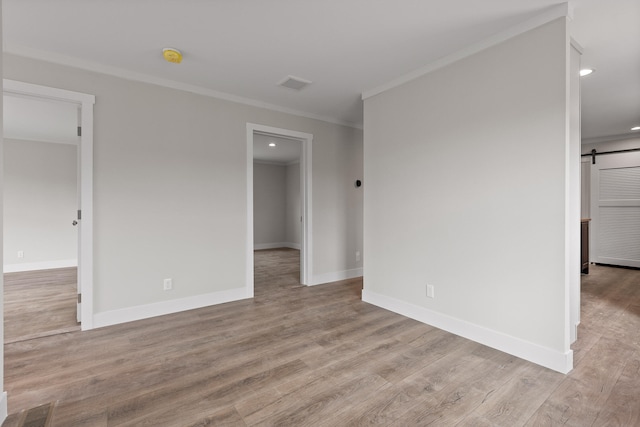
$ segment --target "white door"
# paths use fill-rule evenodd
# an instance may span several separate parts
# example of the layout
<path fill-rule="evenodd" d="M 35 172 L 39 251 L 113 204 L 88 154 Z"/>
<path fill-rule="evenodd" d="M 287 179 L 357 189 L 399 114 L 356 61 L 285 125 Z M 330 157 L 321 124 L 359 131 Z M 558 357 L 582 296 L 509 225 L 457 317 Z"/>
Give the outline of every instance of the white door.
<path fill-rule="evenodd" d="M 601 155 L 596 158 L 596 164 L 591 166 L 591 211 L 592 219 L 590 235 L 591 240 L 590 261 L 598 263 L 640 268 L 640 152 L 631 152 L 605 155 Z"/>

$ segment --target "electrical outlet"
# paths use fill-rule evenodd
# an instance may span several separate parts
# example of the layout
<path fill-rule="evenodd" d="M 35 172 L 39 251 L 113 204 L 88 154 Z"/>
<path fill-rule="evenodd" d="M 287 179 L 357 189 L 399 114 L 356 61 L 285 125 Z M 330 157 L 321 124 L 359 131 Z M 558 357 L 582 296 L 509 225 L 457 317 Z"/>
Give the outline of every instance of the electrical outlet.
<path fill-rule="evenodd" d="M 432 298 L 434 298 L 434 286 L 432 285 L 427 285 L 426 290 L 427 297 Z"/>
<path fill-rule="evenodd" d="M 24 251 L 21 250 L 17 252 L 17 258 L 24 258 Z"/>
<path fill-rule="evenodd" d="M 361 256 L 359 251 L 356 251 L 355 255 L 356 261 L 357 262 L 359 262 L 361 260 Z"/>
<path fill-rule="evenodd" d="M 166 278 L 165 280 L 164 278 L 163 286 L 165 291 L 172 290 L 172 279 L 170 278 Z"/>

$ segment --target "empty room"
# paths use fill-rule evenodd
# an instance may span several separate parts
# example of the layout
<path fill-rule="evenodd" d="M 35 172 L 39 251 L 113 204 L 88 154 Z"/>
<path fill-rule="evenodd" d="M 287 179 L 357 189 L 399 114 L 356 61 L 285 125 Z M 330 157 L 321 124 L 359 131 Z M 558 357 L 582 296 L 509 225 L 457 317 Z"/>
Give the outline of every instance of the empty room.
<path fill-rule="evenodd" d="M 329 1 L 140 2 L 7 0 L 2 3 L 3 124 L 3 338 L 0 415 L 3 426 L 388 425 L 532 426 L 545 425 L 639 425 L 640 349 L 640 179 L 640 64 L 639 3 L 631 0 L 562 2 L 551 0 L 461 2 L 403 0 L 399 2 Z M 58 114 L 51 110 L 34 122 L 20 122 L 17 104 L 25 100 L 68 108 L 71 135 L 63 143 L 25 134 Z M 22 226 L 37 214 L 57 227 Z"/>

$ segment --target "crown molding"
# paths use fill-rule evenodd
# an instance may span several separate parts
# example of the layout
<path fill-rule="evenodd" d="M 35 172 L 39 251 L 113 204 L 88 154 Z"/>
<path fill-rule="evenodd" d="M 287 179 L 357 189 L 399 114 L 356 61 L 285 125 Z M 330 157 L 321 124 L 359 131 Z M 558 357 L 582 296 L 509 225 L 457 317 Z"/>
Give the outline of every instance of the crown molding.
<path fill-rule="evenodd" d="M 69 56 L 41 50 L 10 43 L 5 43 L 4 52 L 10 54 L 27 58 L 39 60 L 56 64 L 104 74 L 128 80 L 151 84 L 236 103 L 269 110 L 348 127 L 362 130 L 362 125 L 333 118 L 288 108 L 258 100 L 235 95 L 199 86 L 142 73 Z"/>
<path fill-rule="evenodd" d="M 561 17 L 571 18 L 572 13 L 569 3 L 562 3 L 548 9 L 544 12 L 528 20 L 455 52 L 414 71 L 397 78 L 387 83 L 366 91 L 362 93 L 362 99 L 364 100 L 419 78 L 431 72 L 446 66 L 510 39 Z"/>

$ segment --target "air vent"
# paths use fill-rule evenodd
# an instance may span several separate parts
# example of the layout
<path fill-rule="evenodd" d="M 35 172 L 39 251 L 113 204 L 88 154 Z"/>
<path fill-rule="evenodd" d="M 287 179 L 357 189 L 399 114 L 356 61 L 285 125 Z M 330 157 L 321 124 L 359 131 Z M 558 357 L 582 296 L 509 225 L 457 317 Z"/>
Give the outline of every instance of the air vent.
<path fill-rule="evenodd" d="M 313 82 L 307 80 L 296 77 L 289 75 L 278 83 L 277 85 L 281 86 L 298 91 L 304 88 Z"/>

